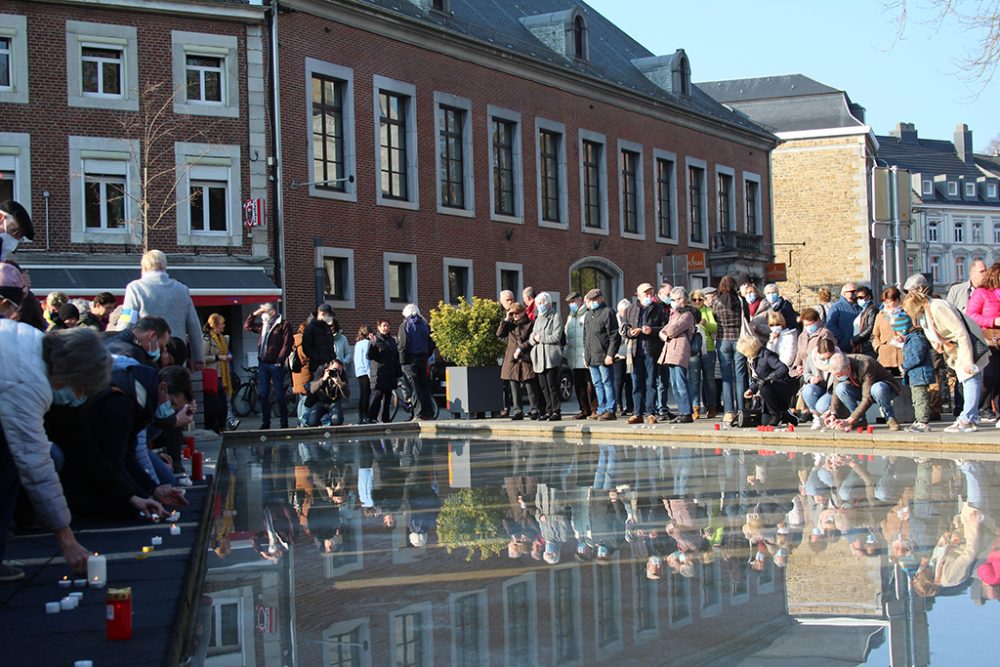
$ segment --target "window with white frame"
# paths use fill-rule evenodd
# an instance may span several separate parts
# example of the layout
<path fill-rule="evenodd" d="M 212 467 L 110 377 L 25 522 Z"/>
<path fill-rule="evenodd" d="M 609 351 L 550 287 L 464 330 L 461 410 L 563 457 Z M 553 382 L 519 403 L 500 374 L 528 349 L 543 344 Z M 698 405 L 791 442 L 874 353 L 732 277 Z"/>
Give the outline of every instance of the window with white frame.
<path fill-rule="evenodd" d="M 351 309 L 355 308 L 354 256 L 354 250 L 347 248 L 325 247 L 317 247 L 316 252 L 316 265 L 323 275 L 323 287 L 322 300 L 336 308 Z"/>
<path fill-rule="evenodd" d="M 489 122 L 489 140 L 488 147 L 490 170 L 490 185 L 491 219 L 497 221 L 519 223 L 523 222 L 523 188 L 521 138 L 521 113 L 489 105 L 487 110 Z"/>
<path fill-rule="evenodd" d="M 8 133 L 0 132 L 0 202 L 10 199 L 20 201 L 30 212 L 31 196 L 31 165 L 30 134 L 26 133 Z"/>
<path fill-rule="evenodd" d="M 930 267 L 932 279 L 932 283 L 935 285 L 940 285 L 941 279 L 941 267 L 940 256 L 932 255 L 930 258 Z"/>
<path fill-rule="evenodd" d="M 627 238 L 645 238 L 644 201 L 644 183 L 643 148 L 640 144 L 624 141 L 618 141 L 619 167 L 619 178 L 620 234 Z"/>
<path fill-rule="evenodd" d="M 240 146 L 178 142 L 175 146 L 175 162 L 177 210 L 177 244 L 181 246 L 189 245 L 227 247 L 238 245 L 242 242 L 242 230 L 241 219 L 242 211 Z"/>
<path fill-rule="evenodd" d="M 929 220 L 927 224 L 927 238 L 928 242 L 938 242 L 939 238 L 939 220 Z"/>
<path fill-rule="evenodd" d="M 669 591 L 668 596 L 669 616 L 670 626 L 675 627 L 685 625 L 691 622 L 692 616 L 692 604 L 691 579 L 676 573 L 667 574 Z"/>
<path fill-rule="evenodd" d="M 957 196 L 959 193 L 958 183 L 950 180 L 947 184 L 947 191 L 949 196 Z"/>
<path fill-rule="evenodd" d="M 922 182 L 922 195 L 926 196 L 933 195 L 934 193 L 933 181 L 924 179 Z"/>
<path fill-rule="evenodd" d="M 994 182 L 990 182 L 986 184 L 986 189 L 987 197 L 992 199 L 996 199 L 998 195 L 998 184 Z"/>
<path fill-rule="evenodd" d="M 28 75 L 27 25 L 27 18 L 21 15 L 0 13 L 0 103 L 27 103 L 29 86 Z"/>
<path fill-rule="evenodd" d="M 489 663 L 488 640 L 488 622 L 485 590 L 451 596 L 452 642 L 452 665 L 460 667 L 481 667 Z"/>
<path fill-rule="evenodd" d="M 70 106 L 138 111 L 139 85 L 138 71 L 137 30 L 131 26 L 66 21 L 68 102 Z"/>
<path fill-rule="evenodd" d="M 415 302 L 417 293 L 416 254 L 390 253 L 383 253 L 384 305 L 386 310 L 400 310 L 409 303 Z"/>
<path fill-rule="evenodd" d="M 356 201 L 357 184 L 350 179 L 355 174 L 355 131 L 352 69 L 306 57 L 305 66 L 306 82 L 306 108 L 311 133 L 307 156 L 309 192 L 310 196 L 345 201 Z"/>
<path fill-rule="evenodd" d="M 965 243 L 965 225 L 964 221 L 955 221 L 953 231 L 954 231 L 953 240 L 956 243 Z"/>
<path fill-rule="evenodd" d="M 551 571 L 552 583 L 552 621 L 554 658 L 557 663 L 565 663 L 580 660 L 582 653 L 581 619 L 579 606 L 580 596 L 579 569 L 575 567 L 562 567 Z"/>
<path fill-rule="evenodd" d="M 761 222 L 760 175 L 752 174 L 744 172 L 744 179 L 745 228 L 746 234 L 755 235 L 762 235 L 763 232 Z"/>
<path fill-rule="evenodd" d="M 140 161 L 139 141 L 119 139 L 69 136 L 71 186 L 70 197 L 71 243 L 101 243 L 129 244 L 138 242 L 142 232 L 139 218 L 142 190 L 137 166 Z"/>
<path fill-rule="evenodd" d="M 418 209 L 419 201 L 418 194 L 415 103 L 416 89 L 414 85 L 375 75 L 373 79 L 374 95 L 374 112 L 376 173 L 378 177 L 376 204 L 411 209 Z"/>
<path fill-rule="evenodd" d="M 470 217 L 474 215 L 472 116 L 472 105 L 469 99 L 435 91 L 435 133 L 437 140 L 436 164 L 438 176 L 437 199 L 437 209 L 438 213 L 462 215 Z"/>
<path fill-rule="evenodd" d="M 464 301 L 471 303 L 473 295 L 473 260 L 451 258 L 445 257 L 443 261 L 444 295 L 445 302 L 456 306 Z"/>
<path fill-rule="evenodd" d="M 173 112 L 182 114 L 238 117 L 240 113 L 239 100 L 239 78 L 238 39 L 234 36 L 178 31 L 171 32 L 172 46 L 172 69 L 174 84 Z"/>
<path fill-rule="evenodd" d="M 241 599 L 237 597 L 212 597 L 211 625 L 208 648 L 208 656 L 214 656 L 241 652 Z"/>
<path fill-rule="evenodd" d="M 716 210 L 717 228 L 719 232 L 736 231 L 735 201 L 734 180 L 733 171 L 727 167 L 716 166 Z"/>
<path fill-rule="evenodd" d="M 497 290 L 498 298 L 501 291 L 508 290 L 514 293 L 516 299 L 519 299 L 523 288 L 523 268 L 521 264 L 498 262 L 496 264 L 496 276 Z"/>
<path fill-rule="evenodd" d="M 965 198 L 972 198 L 976 196 L 976 183 L 965 183 Z"/>
<path fill-rule="evenodd" d="M 1000 244 L 1000 223 L 994 223 L 993 228 L 993 244 Z"/>
<path fill-rule="evenodd" d="M 506 654 L 505 664 L 511 667 L 531 667 L 537 664 L 537 611 L 534 575 L 529 574 L 505 581 L 503 585 L 504 619 L 504 627 Z"/>
<path fill-rule="evenodd" d="M 954 273 L 955 282 L 960 282 L 965 280 L 967 276 L 967 258 L 964 256 L 956 256 L 955 259 L 955 275 Z"/>
<path fill-rule="evenodd" d="M 369 667 L 372 663 L 370 646 L 370 627 L 367 619 L 353 619 L 355 620 L 342 621 L 329 626 L 322 632 L 323 656 L 323 667 Z"/>
<path fill-rule="evenodd" d="M 585 232 L 607 233 L 607 193 L 606 140 L 604 135 L 583 130 L 580 130 L 580 183 L 582 227 Z"/>
<path fill-rule="evenodd" d="M 433 664 L 433 621 L 431 603 L 424 603 L 407 607 L 390 614 L 391 664 L 395 667 L 420 667 Z"/>
<path fill-rule="evenodd" d="M 224 101 L 224 74 L 225 62 L 224 58 L 212 55 L 186 54 L 185 62 L 186 70 L 186 91 L 188 101 L 193 103 L 220 104 Z"/>
<path fill-rule="evenodd" d="M 973 222 L 971 228 L 971 243 L 983 243 L 983 222 Z"/>
<path fill-rule="evenodd" d="M 657 239 L 675 241 L 679 238 L 676 222 L 676 159 L 674 154 L 658 150 L 654 150 L 656 185 Z"/>
<path fill-rule="evenodd" d="M 599 653 L 603 651 L 610 651 L 619 646 L 622 640 L 622 620 L 619 561 L 614 561 L 604 566 L 594 567 L 595 585 L 595 608 L 597 643 Z"/>
<path fill-rule="evenodd" d="M 565 125 L 541 118 L 536 118 L 536 177 L 538 185 L 538 199 L 539 225 L 563 229 L 567 228 L 568 218 L 567 175 Z"/>
<path fill-rule="evenodd" d="M 688 217 L 689 229 L 689 242 L 695 244 L 707 244 L 707 220 L 706 211 L 707 205 L 706 166 L 704 161 L 687 158 L 687 165 Z"/>

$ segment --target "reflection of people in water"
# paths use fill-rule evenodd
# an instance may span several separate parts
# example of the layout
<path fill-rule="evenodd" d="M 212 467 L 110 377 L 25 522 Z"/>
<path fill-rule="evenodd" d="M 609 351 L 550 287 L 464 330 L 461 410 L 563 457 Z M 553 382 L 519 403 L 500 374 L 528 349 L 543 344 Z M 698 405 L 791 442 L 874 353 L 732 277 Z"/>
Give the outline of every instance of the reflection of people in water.
<path fill-rule="evenodd" d="M 545 544 L 542 558 L 548 565 L 554 565 L 560 562 L 562 544 L 573 538 L 573 532 L 571 524 L 571 510 L 566 493 L 549 484 L 537 484 L 535 503 L 535 514 L 542 538 Z"/>

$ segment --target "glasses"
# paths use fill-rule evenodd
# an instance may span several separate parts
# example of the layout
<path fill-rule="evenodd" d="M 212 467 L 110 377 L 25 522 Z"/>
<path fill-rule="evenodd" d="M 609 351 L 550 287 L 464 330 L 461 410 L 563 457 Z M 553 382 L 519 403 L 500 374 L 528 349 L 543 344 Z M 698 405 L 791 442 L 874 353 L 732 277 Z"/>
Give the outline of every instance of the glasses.
<path fill-rule="evenodd" d="M 692 301 L 699 302 L 705 301 L 704 300 L 703 298 L 699 298 L 695 297 L 697 298 L 693 298 Z"/>

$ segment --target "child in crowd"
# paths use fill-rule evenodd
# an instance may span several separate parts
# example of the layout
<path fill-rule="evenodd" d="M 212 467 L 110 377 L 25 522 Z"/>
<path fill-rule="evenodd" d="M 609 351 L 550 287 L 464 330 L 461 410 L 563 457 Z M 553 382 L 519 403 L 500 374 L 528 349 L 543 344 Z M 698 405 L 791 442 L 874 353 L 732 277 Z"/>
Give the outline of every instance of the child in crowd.
<path fill-rule="evenodd" d="M 931 355 L 931 347 L 921 327 L 912 326 L 912 321 L 903 346 L 903 357 L 902 366 L 905 379 L 911 388 L 915 422 L 907 430 L 911 432 L 922 433 L 929 431 L 930 407 L 928 392 L 928 386 L 935 381 Z"/>

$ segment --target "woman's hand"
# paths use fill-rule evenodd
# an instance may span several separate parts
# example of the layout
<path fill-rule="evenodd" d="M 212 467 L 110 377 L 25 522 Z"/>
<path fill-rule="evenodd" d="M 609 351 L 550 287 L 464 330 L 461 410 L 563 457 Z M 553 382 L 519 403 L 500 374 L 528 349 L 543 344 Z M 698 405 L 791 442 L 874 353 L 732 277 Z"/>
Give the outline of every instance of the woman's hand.
<path fill-rule="evenodd" d="M 751 390 L 746 390 L 744 393 L 744 398 L 749 399 L 753 398 L 753 392 L 749 391 Z"/>
<path fill-rule="evenodd" d="M 150 498 L 143 498 L 133 495 L 129 500 L 130 504 L 139 511 L 151 516 L 155 514 L 162 517 L 169 514 L 161 504 L 155 500 Z"/>

